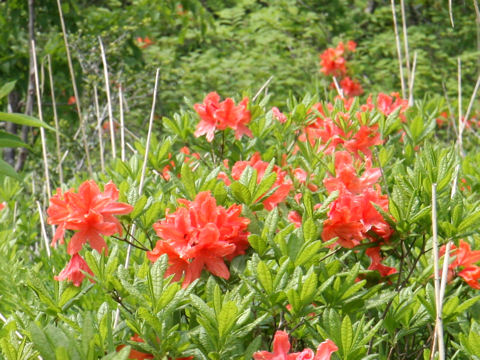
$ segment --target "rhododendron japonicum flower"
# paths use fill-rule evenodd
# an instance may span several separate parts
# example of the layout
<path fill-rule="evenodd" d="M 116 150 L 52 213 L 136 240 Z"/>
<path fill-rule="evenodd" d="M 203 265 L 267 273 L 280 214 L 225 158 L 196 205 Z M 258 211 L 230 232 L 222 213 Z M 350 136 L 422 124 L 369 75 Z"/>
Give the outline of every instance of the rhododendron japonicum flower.
<path fill-rule="evenodd" d="M 72 256 L 69 262 L 65 268 L 61 271 L 59 275 L 54 277 L 55 280 L 60 281 L 68 280 L 72 282 L 75 286 L 79 287 L 86 275 L 82 271 L 86 272 L 92 276 L 94 275 L 88 265 L 82 257 L 77 253 Z"/>
<path fill-rule="evenodd" d="M 390 96 L 383 93 L 379 93 L 377 97 L 376 107 L 380 112 L 386 116 L 390 115 L 392 113 L 400 107 L 399 116 L 404 123 L 406 120 L 404 113 L 408 107 L 408 100 L 404 99 L 400 97 L 399 93 L 391 93 Z M 373 104 L 371 102 L 371 96 L 367 100 L 367 105 L 364 107 L 369 109 L 373 108 Z"/>
<path fill-rule="evenodd" d="M 454 260 L 449 265 L 449 278 L 452 278 L 454 273 L 459 268 L 463 268 L 456 274 L 461 277 L 462 277 L 469 286 L 475 289 L 480 289 L 480 266 L 474 265 L 480 261 L 480 250 L 472 251 L 470 245 L 463 240 L 460 240 L 459 247 L 452 245 L 450 255 Z M 445 253 L 446 249 L 445 245 L 441 247 L 439 252 L 442 257 Z"/>
<path fill-rule="evenodd" d="M 370 234 L 371 231 L 387 242 L 393 231 L 389 225 L 372 204 L 373 203 L 388 212 L 388 198 L 381 194 L 378 184 L 375 184 L 381 175 L 380 169 L 371 168 L 370 159 L 365 162 L 366 169 L 361 176 L 357 175 L 352 155 L 344 151 L 340 151 L 335 154 L 335 168 L 336 176 L 324 179 L 325 186 L 329 192 L 340 191 L 337 199 L 331 203 L 328 218 L 324 223 L 322 235 L 323 240 L 327 241 L 335 237 L 339 238 L 337 243 L 346 248 L 352 248 L 360 244 L 363 239 L 379 240 Z"/>
<path fill-rule="evenodd" d="M 287 117 L 281 112 L 280 111 L 277 107 L 273 107 L 272 109 L 273 117 L 279 121 L 281 123 L 285 123 L 287 121 Z"/>
<path fill-rule="evenodd" d="M 56 194 L 50 200 L 50 206 L 47 211 L 49 216 L 48 223 L 54 225 L 59 225 L 52 241 L 53 247 L 59 239 L 62 244 L 65 230 L 73 230 L 77 231 L 69 241 L 67 249 L 68 254 L 73 255 L 79 252 L 84 244 L 88 241 L 92 248 L 101 253 L 102 249 L 107 250 L 107 246 L 102 236 L 110 236 L 116 234 L 122 234 L 122 227 L 119 221 L 113 215 L 122 215 L 130 213 L 134 208 L 130 205 L 125 203 L 117 202 L 119 195 L 117 187 L 111 182 L 105 185 L 103 193 L 101 192 L 97 185 L 92 179 L 81 184 L 77 194 L 70 190 L 64 193 L 59 189 Z"/>
<path fill-rule="evenodd" d="M 226 209 L 221 206 L 217 206 L 215 198 L 211 196 L 209 191 L 198 193 L 194 201 L 179 199 L 178 201 L 186 206 L 178 208 L 173 214 L 167 214 L 165 219 L 154 224 L 154 229 L 161 240 L 157 242 L 155 248 L 146 254 L 150 261 L 155 262 L 162 254 L 168 254 L 169 260 L 169 267 L 166 272 L 165 277 L 174 274 L 174 281 L 178 281 L 185 274 L 182 286 L 185 287 L 200 276 L 204 268 L 216 276 L 228 279 L 230 274 L 225 262 L 225 258 L 229 260 L 238 255 L 243 254 L 249 245 L 247 239 L 248 235 L 247 228 L 249 220 L 241 216 L 241 205 L 233 205 Z"/>
<path fill-rule="evenodd" d="M 274 209 L 280 202 L 284 201 L 293 187 L 292 181 L 286 177 L 287 175 L 286 171 L 281 170 L 281 168 L 275 165 L 271 171 L 277 174 L 276 180 L 270 189 L 277 188 L 272 195 L 263 200 L 264 208 L 270 211 Z M 268 167 L 269 163 L 261 160 L 260 154 L 257 152 L 247 161 L 239 161 L 234 164 L 231 174 L 234 180 L 239 180 L 243 172 L 248 165 L 257 171 L 257 183 L 261 182 Z M 264 195 L 263 193 L 260 198 Z"/>
<path fill-rule="evenodd" d="M 371 247 L 373 248 L 368 248 L 365 253 L 371 259 L 371 263 L 368 269 L 369 270 L 375 270 L 379 272 L 382 277 L 388 276 L 397 273 L 397 269 L 393 267 L 389 267 L 381 263 L 383 259 L 380 253 L 380 247 Z"/>
<path fill-rule="evenodd" d="M 332 353 L 338 350 L 338 347 L 332 341 L 328 339 L 320 344 L 318 345 L 316 354 L 309 348 L 303 350 L 302 352 L 290 353 L 289 352 L 291 346 L 286 332 L 278 330 L 275 334 L 273 342 L 273 352 L 264 351 L 260 351 L 253 354 L 254 360 L 330 360 Z"/>
<path fill-rule="evenodd" d="M 210 142 L 213 140 L 215 131 L 230 128 L 235 131 L 235 137 L 238 139 L 245 135 L 252 137 L 252 132 L 245 126 L 251 121 L 251 116 L 250 112 L 247 108 L 249 99 L 246 97 L 236 106 L 232 98 L 226 98 L 223 102 L 219 102 L 220 98 L 216 92 L 211 92 L 205 98 L 203 104 L 195 104 L 194 109 L 199 115 L 201 119 L 194 134 L 196 138 L 206 134 L 207 141 Z"/>
<path fill-rule="evenodd" d="M 347 97 L 353 97 L 361 95 L 364 92 L 362 87 L 360 83 L 354 80 L 353 80 L 349 77 L 344 77 L 340 82 L 340 86 L 343 92 L 343 95 Z"/>

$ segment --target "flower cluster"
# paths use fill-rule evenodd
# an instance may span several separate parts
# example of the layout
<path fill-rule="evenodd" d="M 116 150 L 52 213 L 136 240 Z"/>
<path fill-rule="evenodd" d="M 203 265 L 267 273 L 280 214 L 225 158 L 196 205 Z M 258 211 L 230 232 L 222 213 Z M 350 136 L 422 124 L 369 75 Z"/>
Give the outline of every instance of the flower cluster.
<path fill-rule="evenodd" d="M 275 165 L 272 170 L 277 176 L 275 182 L 267 192 L 275 188 L 277 189 L 269 196 L 262 201 L 265 208 L 270 211 L 274 209 L 280 202 L 284 201 L 293 187 L 293 184 L 291 180 L 287 178 L 287 172 L 282 170 L 281 168 Z M 241 176 L 245 169 L 249 166 L 257 171 L 257 183 L 261 182 L 270 163 L 261 160 L 261 155 L 257 152 L 247 161 L 239 161 L 234 164 L 231 171 L 231 175 L 234 180 L 240 180 Z M 230 185 L 230 180 L 224 172 L 218 175 L 227 185 Z M 265 196 L 262 194 L 257 201 Z"/>
<path fill-rule="evenodd" d="M 279 330 L 275 332 L 273 343 L 273 352 L 264 351 L 260 351 L 253 354 L 254 360 L 330 360 L 332 353 L 338 350 L 338 348 L 332 340 L 328 339 L 320 344 L 318 346 L 315 354 L 309 347 L 300 352 L 293 353 L 289 353 L 291 345 L 290 344 L 287 333 Z"/>
<path fill-rule="evenodd" d="M 245 126 L 251 121 L 251 116 L 250 112 L 247 108 L 249 100 L 246 97 L 236 106 L 232 98 L 226 98 L 223 102 L 219 102 L 221 97 L 215 92 L 210 92 L 205 98 L 203 104 L 195 104 L 194 107 L 201 119 L 194 134 L 196 138 L 205 135 L 208 142 L 213 141 L 215 130 L 224 130 L 228 128 L 235 130 L 235 137 L 238 139 L 245 135 L 252 137 L 252 132 Z"/>
<path fill-rule="evenodd" d="M 348 70 L 347 66 L 347 62 L 344 56 L 349 52 L 354 52 L 356 48 L 356 43 L 348 40 L 346 48 L 342 41 L 339 43 L 336 48 L 329 48 L 320 55 L 320 71 L 325 75 L 341 79 L 339 85 L 341 87 L 344 96 L 349 97 L 359 96 L 363 93 L 363 89 L 357 81 L 351 79 L 347 74 Z M 331 87 L 335 87 L 334 82 Z"/>
<path fill-rule="evenodd" d="M 377 105 L 373 104 L 371 94 L 367 100 L 366 105 L 362 105 L 362 111 L 369 111 L 375 109 L 387 117 L 399 108 L 399 118 L 404 122 L 406 122 L 405 113 L 408 107 L 408 100 L 401 98 L 399 93 L 393 91 L 390 95 L 379 93 L 376 100 L 376 104 Z"/>
<path fill-rule="evenodd" d="M 249 245 L 247 227 L 249 223 L 248 219 L 240 216 L 241 210 L 241 205 L 233 205 L 226 209 L 221 206 L 217 206 L 215 198 L 208 192 L 199 192 L 194 201 L 179 199 L 178 202 L 184 205 L 170 215 L 167 210 L 166 218 L 154 224 L 154 229 L 161 240 L 157 241 L 155 248 L 146 254 L 150 261 L 155 262 L 162 254 L 168 254 L 169 262 L 169 267 L 166 272 L 166 276 L 174 274 L 173 281 L 179 281 L 184 274 L 183 287 L 187 287 L 191 282 L 200 277 L 201 273 L 204 268 L 215 275 L 227 279 L 231 276 L 225 263 L 225 259 L 230 260 L 239 255 L 244 254 Z"/>
<path fill-rule="evenodd" d="M 316 104 L 310 112 L 317 115 L 313 122 L 307 125 L 300 137 L 300 141 L 308 141 L 312 144 L 320 143 L 319 151 L 334 155 L 335 162 L 334 167 L 336 171 L 324 180 L 325 189 L 330 193 L 337 191 L 339 195 L 329 206 L 328 218 L 325 220 L 322 233 L 322 240 L 327 241 L 337 237 L 337 244 L 346 248 L 353 248 L 359 245 L 365 240 L 372 242 L 374 246 L 366 251 L 366 255 L 371 258 L 370 270 L 377 270 L 383 276 L 395 273 L 396 269 L 387 267 L 381 263 L 380 245 L 389 240 L 393 231 L 389 225 L 375 207 L 377 206 L 388 213 L 388 197 L 382 194 L 378 182 L 381 175 L 380 169 L 372 167 L 372 147 L 383 143 L 379 133 L 377 124 L 368 125 L 369 112 L 373 110 L 371 101 L 354 114 L 339 112 L 333 112 L 333 105 L 329 104 L 324 107 L 321 103 Z M 301 218 L 297 212 L 291 212 L 288 219 L 298 227 L 301 222 Z M 387 111 L 387 103 L 382 95 L 380 103 L 383 110 Z M 344 104 L 347 109 L 351 106 L 351 102 L 344 99 Z M 391 106 L 398 106 L 392 102 Z"/>
<path fill-rule="evenodd" d="M 326 115 L 327 111 L 333 109 L 333 104 L 328 104 L 326 110 L 321 103 L 317 103 L 309 110 L 309 114 L 315 114 L 317 115 L 305 128 L 303 132 L 299 137 L 299 141 L 309 141 L 313 147 L 319 140 L 321 147 L 318 149 L 326 154 L 331 154 L 338 148 L 342 146 L 357 157 L 361 157 L 362 154 L 367 157 L 371 157 L 371 146 L 380 145 L 384 142 L 380 137 L 377 124 L 371 125 L 361 123 L 362 116 L 362 112 L 358 112 L 354 115 L 359 121 L 353 121 L 352 115 L 348 113 L 338 112 L 329 116 Z M 360 126 L 355 125 L 357 122 Z"/>
<path fill-rule="evenodd" d="M 169 164 L 168 164 L 162 169 L 161 176 L 167 181 L 171 180 L 171 176 L 170 172 L 176 168 L 178 166 L 172 157 L 172 153 L 168 153 L 168 158 L 170 159 Z M 194 161 L 193 159 L 199 160 L 200 158 L 200 154 L 198 153 L 191 153 L 190 149 L 185 146 L 180 149 L 180 153 L 184 154 L 183 162 L 188 163 Z M 178 177 L 180 177 L 180 174 L 178 174 Z M 191 155 L 192 157 L 189 156 Z"/>
<path fill-rule="evenodd" d="M 87 242 L 92 248 L 100 253 L 108 250 L 103 236 L 110 236 L 116 234 L 122 234 L 122 227 L 115 215 L 122 215 L 130 213 L 134 208 L 130 205 L 125 203 L 117 202 L 119 195 L 117 187 L 111 182 L 105 185 L 103 193 L 92 179 L 80 185 L 78 193 L 70 190 L 63 193 L 59 188 L 56 194 L 50 199 L 50 206 L 47 211 L 49 224 L 58 226 L 51 245 L 55 246 L 57 242 L 63 243 L 66 229 L 76 231 L 67 245 L 67 251 L 72 257 L 69 263 L 56 279 L 61 280 L 68 279 L 78 287 L 85 276 L 80 270 L 90 272 L 87 265 L 78 253 Z"/>
<path fill-rule="evenodd" d="M 462 239 L 460 241 L 458 249 L 454 244 L 451 248 L 450 256 L 454 257 L 454 259 L 449 265 L 448 279 L 452 279 L 454 274 L 462 277 L 469 286 L 475 289 L 480 289 L 480 266 L 474 264 L 480 262 L 480 250 L 472 251 L 470 245 Z M 441 247 L 439 252 L 442 257 L 447 250 L 445 245 Z M 461 270 L 457 272 L 458 268 Z"/>

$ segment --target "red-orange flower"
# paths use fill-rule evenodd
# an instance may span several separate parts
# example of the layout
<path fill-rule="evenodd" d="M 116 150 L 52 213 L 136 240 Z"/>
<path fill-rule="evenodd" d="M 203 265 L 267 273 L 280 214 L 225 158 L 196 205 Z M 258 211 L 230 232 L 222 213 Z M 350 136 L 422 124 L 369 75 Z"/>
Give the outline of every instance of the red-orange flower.
<path fill-rule="evenodd" d="M 73 230 L 77 231 L 73 236 L 68 244 L 67 251 L 71 256 L 79 252 L 84 244 L 88 241 L 92 248 L 100 252 L 104 249 L 107 251 L 107 246 L 102 236 L 110 236 L 117 233 L 122 234 L 122 228 L 120 222 L 116 219 L 114 215 L 122 215 L 130 213 L 133 209 L 131 205 L 124 203 L 117 202 L 119 195 L 117 187 L 111 182 L 105 185 L 103 193 L 101 192 L 97 185 L 92 179 L 81 184 L 77 194 L 70 190 L 64 193 L 59 189 L 56 194 L 50 200 L 50 206 L 47 211 L 49 216 L 48 223 L 54 225 L 59 225 L 52 241 L 53 247 L 59 239 L 62 244 L 65 230 Z"/>
<path fill-rule="evenodd" d="M 369 239 L 376 241 L 378 236 L 387 242 L 393 232 L 390 226 L 372 204 L 373 203 L 388 212 L 388 198 L 381 194 L 377 181 L 381 175 L 380 170 L 376 168 L 371 168 L 370 160 L 365 161 L 365 169 L 362 175 L 358 177 L 352 155 L 345 151 L 335 152 L 335 176 L 328 177 L 323 181 L 328 192 L 339 191 L 338 199 L 331 203 L 328 218 L 324 223 L 322 235 L 323 240 L 327 241 L 338 236 L 338 244 L 347 248 L 352 248 L 360 244 L 363 239 Z"/>
<path fill-rule="evenodd" d="M 354 80 L 353 80 L 349 77 L 344 77 L 340 82 L 340 86 L 343 91 L 344 96 L 349 97 L 353 97 L 361 95 L 364 92 L 362 87 L 360 83 Z"/>
<path fill-rule="evenodd" d="M 475 289 L 480 289 L 480 266 L 474 265 L 480 261 L 480 250 L 472 251 L 470 245 L 463 240 L 460 240 L 459 247 L 452 245 L 450 255 L 454 260 L 449 265 L 449 277 L 452 277 L 455 272 L 458 268 L 462 268 L 457 275 L 463 278 L 469 286 Z M 446 248 L 444 244 L 439 251 L 440 256 L 444 256 Z"/>
<path fill-rule="evenodd" d="M 280 111 L 277 107 L 273 107 L 272 110 L 273 117 L 279 121 L 280 123 L 284 123 L 288 120 L 287 119 L 286 115 L 281 112 Z"/>
<path fill-rule="evenodd" d="M 369 270 L 375 270 L 379 272 L 382 277 L 388 276 L 397 273 L 397 269 L 393 267 L 389 267 L 381 263 L 383 259 L 380 253 L 380 247 L 371 247 L 373 248 L 368 248 L 365 253 L 371 259 L 371 263 L 368 269 Z"/>
<path fill-rule="evenodd" d="M 88 265 L 82 257 L 77 253 L 72 256 L 67 266 L 61 271 L 59 275 L 54 277 L 55 280 L 60 281 L 68 280 L 72 282 L 75 286 L 79 287 L 85 277 L 85 275 L 82 271 L 86 272 L 92 276 L 94 275 Z M 94 281 L 90 279 L 91 283 Z"/>
<path fill-rule="evenodd" d="M 254 360 L 330 360 L 332 353 L 338 350 L 338 347 L 329 339 L 321 343 L 317 348 L 317 352 L 315 353 L 309 348 L 303 350 L 302 352 L 290 353 L 289 352 L 291 346 L 286 332 L 278 330 L 275 334 L 273 342 L 273 352 L 263 351 L 259 351 L 253 354 Z"/>
<path fill-rule="evenodd" d="M 193 202 L 183 199 L 177 200 L 186 206 L 178 208 L 173 214 L 167 214 L 165 219 L 154 224 L 154 229 L 161 240 L 157 241 L 155 248 L 146 254 L 150 261 L 155 262 L 162 254 L 167 254 L 169 258 L 169 265 L 165 277 L 174 274 L 174 281 L 178 281 L 185 275 L 182 286 L 185 287 L 200 276 L 204 268 L 215 275 L 227 279 L 231 276 L 225 263 L 225 259 L 229 260 L 238 255 L 244 254 L 249 245 L 247 239 L 248 235 L 247 228 L 249 220 L 240 216 L 241 212 L 241 205 L 233 205 L 226 209 L 221 206 L 217 206 L 215 198 L 208 191 L 199 193 Z"/>
<path fill-rule="evenodd" d="M 199 115 L 201 119 L 194 134 L 196 138 L 205 134 L 208 142 L 213 141 L 215 130 L 224 130 L 231 127 L 235 132 L 235 137 L 238 139 L 245 135 L 252 137 L 252 132 L 245 126 L 251 121 L 251 116 L 250 112 L 247 108 L 249 99 L 246 97 L 236 106 L 232 98 L 226 98 L 223 102 L 219 102 L 221 97 L 215 92 L 210 92 L 205 98 L 203 104 L 195 104 L 194 109 Z"/>
<path fill-rule="evenodd" d="M 277 174 L 276 180 L 270 189 L 277 188 L 272 195 L 263 200 L 264 208 L 270 211 L 274 209 L 280 202 L 284 201 L 293 187 L 292 181 L 286 177 L 288 174 L 279 167 L 275 165 L 271 171 Z M 239 161 L 234 164 L 231 174 L 234 180 L 239 180 L 244 170 L 245 170 L 248 165 L 257 171 L 257 183 L 260 183 L 270 163 L 261 160 L 260 154 L 257 152 L 247 161 Z M 263 193 L 260 198 L 265 195 Z"/>
<path fill-rule="evenodd" d="M 153 42 L 147 35 L 145 38 L 139 37 L 136 39 L 138 43 L 141 48 L 146 48 L 152 45 L 153 43 Z"/>
<path fill-rule="evenodd" d="M 408 107 L 408 100 L 402 99 L 398 93 L 391 93 L 390 96 L 383 93 L 379 93 L 377 99 L 377 104 L 376 106 L 378 110 L 386 116 L 390 115 L 392 113 L 400 107 L 399 116 L 404 123 L 406 120 L 404 113 Z M 370 98 L 367 103 L 370 101 L 372 100 Z"/>

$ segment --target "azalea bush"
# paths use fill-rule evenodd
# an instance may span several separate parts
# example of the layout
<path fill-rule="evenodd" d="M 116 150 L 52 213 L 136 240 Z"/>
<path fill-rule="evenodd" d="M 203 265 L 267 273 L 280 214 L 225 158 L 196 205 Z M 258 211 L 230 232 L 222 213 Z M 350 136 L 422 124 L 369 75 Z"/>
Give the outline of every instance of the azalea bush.
<path fill-rule="evenodd" d="M 480 246 L 477 233 L 479 176 L 475 169 L 476 156 L 468 152 L 477 142 L 467 131 L 463 144 L 467 156 L 463 158 L 441 119 L 446 105 L 437 98 L 416 102 L 411 106 L 396 93 L 370 94 L 363 100 L 346 93 L 340 81 L 326 99 L 312 94 L 299 99 L 292 96 L 275 108 L 266 96 L 235 99 L 212 92 L 189 109 L 162 120 L 163 132 L 153 129 L 149 143 L 139 138 L 126 160 L 112 159 L 104 172 L 81 173 L 60 186 L 44 204 L 45 213 L 24 207 L 40 185 L 34 178 L 27 180 L 34 188 L 24 191 L 14 179 L 4 178 L 0 196 L 6 207 L 2 209 L 1 253 L 4 265 L 0 271 L 2 327 L 0 331 L 0 346 L 4 359 L 155 359 L 393 359 L 430 358 L 434 345 L 436 310 L 433 257 L 433 224 L 438 232 L 440 264 L 448 257 L 442 316 L 446 357 L 469 360 L 479 355 Z M 432 225 L 432 184 L 436 184 L 436 214 Z"/>

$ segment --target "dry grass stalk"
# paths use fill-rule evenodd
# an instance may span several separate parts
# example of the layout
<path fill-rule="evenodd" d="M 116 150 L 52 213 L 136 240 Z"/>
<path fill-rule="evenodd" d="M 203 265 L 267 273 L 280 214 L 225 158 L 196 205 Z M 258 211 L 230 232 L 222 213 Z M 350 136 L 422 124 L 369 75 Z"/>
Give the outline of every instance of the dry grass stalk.
<path fill-rule="evenodd" d="M 414 100 L 413 94 L 413 90 L 414 86 L 416 69 L 417 57 L 417 53 L 415 50 L 413 59 L 412 70 L 409 85 L 409 97 L 408 102 L 409 106 L 413 106 Z"/>
<path fill-rule="evenodd" d="M 462 116 L 463 118 L 462 109 L 462 77 L 461 60 L 459 56 L 457 59 L 458 73 L 457 71 L 458 91 L 458 121 L 457 144 L 459 151 L 459 153 L 462 157 L 463 153 L 463 126 L 462 121 L 463 123 Z"/>
<path fill-rule="evenodd" d="M 340 87 L 338 82 L 335 76 L 333 76 L 333 82 L 336 89 L 339 95 L 342 99 L 344 98 L 343 89 Z"/>
<path fill-rule="evenodd" d="M 101 169 L 102 172 L 105 172 L 104 153 L 102 134 L 102 128 L 100 112 L 98 98 L 98 92 L 97 87 L 98 86 L 94 85 L 94 95 L 95 109 L 97 121 L 97 127 L 99 146 L 100 153 Z"/>
<path fill-rule="evenodd" d="M 39 201 L 36 201 L 39 215 L 40 219 L 42 236 L 44 240 L 45 244 L 45 246 L 48 258 L 50 258 L 51 257 L 50 244 L 45 228 L 44 218 L 43 217 L 43 213 L 41 205 Z"/>
<path fill-rule="evenodd" d="M 252 97 L 252 102 L 254 102 L 265 88 L 267 87 L 272 80 L 274 76 L 272 75 L 261 87 L 257 92 L 253 98 Z"/>
<path fill-rule="evenodd" d="M 460 167 L 460 164 L 457 164 L 454 171 L 452 187 L 451 192 L 451 200 L 455 196 L 457 188 L 458 178 L 459 171 Z"/>
<path fill-rule="evenodd" d="M 101 55 L 104 68 L 105 88 L 106 90 L 109 121 L 110 134 L 112 151 L 112 156 L 115 160 L 116 156 L 116 151 L 114 131 L 113 116 L 112 105 L 109 84 L 108 66 L 103 43 L 100 36 L 98 38 L 99 42 L 101 51 Z"/>
<path fill-rule="evenodd" d="M 401 14 L 402 23 L 403 35 L 405 58 L 407 80 L 407 84 L 410 85 L 411 83 L 410 58 L 409 54 L 408 37 L 407 27 L 406 23 L 405 8 L 404 0 L 400 0 Z M 409 93 L 408 98 L 410 98 L 410 86 L 409 89 Z"/>
<path fill-rule="evenodd" d="M 49 54 L 47 58 L 48 64 L 48 70 L 50 86 L 52 103 L 53 112 L 56 132 L 56 147 L 58 166 L 58 171 L 61 185 L 64 183 L 63 176 L 63 168 L 61 165 L 61 146 L 59 126 L 57 110 L 56 105 L 56 99 L 54 89 L 54 85 L 52 72 L 51 61 L 51 57 Z"/>
<path fill-rule="evenodd" d="M 462 134 L 469 119 L 473 106 L 476 97 L 479 89 L 480 87 L 480 75 L 479 75 L 476 82 L 474 89 L 472 93 L 468 107 L 464 118 L 462 122 L 461 130 Z"/>
<path fill-rule="evenodd" d="M 37 65 L 36 53 L 35 42 L 34 40 L 31 41 L 34 66 L 35 86 L 36 90 L 37 104 L 39 120 L 43 123 L 43 116 L 41 102 L 41 97 L 40 93 L 38 72 Z M 49 199 L 51 196 L 51 192 L 49 171 L 47 155 L 46 140 L 45 135 L 45 131 L 43 127 L 40 127 L 41 141 L 45 175 L 45 179 L 47 187 L 47 194 Z"/>
<path fill-rule="evenodd" d="M 125 133 L 124 118 L 123 101 L 123 97 L 122 86 L 120 83 L 119 88 L 119 94 L 118 92 L 119 98 L 119 102 L 120 120 L 120 124 L 121 144 L 121 160 L 125 162 Z"/>
<path fill-rule="evenodd" d="M 443 334 L 443 327 L 441 315 L 442 309 L 442 301 L 440 295 L 440 285 L 439 262 L 438 234 L 437 231 L 437 220 L 436 197 L 436 190 L 437 184 L 433 183 L 432 188 L 432 248 L 434 267 L 434 285 L 436 308 L 436 316 L 435 327 L 434 344 L 435 342 L 435 338 L 438 345 L 439 360 L 445 360 Z M 435 346 L 432 349 L 432 357 L 435 353 Z"/>
<path fill-rule="evenodd" d="M 454 24 L 453 13 L 452 4 L 452 0 L 450 0 L 448 1 L 449 13 L 450 20 L 452 27 L 453 29 L 455 25 Z"/>
<path fill-rule="evenodd" d="M 62 29 L 66 52 L 69 70 L 71 77 L 75 100 L 82 136 L 82 140 L 87 161 L 87 166 L 90 176 L 92 176 L 92 170 L 88 145 L 85 127 L 85 122 L 83 118 L 81 107 L 80 99 L 76 83 L 74 71 L 69 48 L 67 34 L 61 4 L 61 0 L 57 0 L 57 3 L 60 19 Z"/>
<path fill-rule="evenodd" d="M 152 105 L 146 142 L 144 160 L 143 162 L 138 193 L 140 197 L 142 195 L 145 178 L 151 139 L 156 102 L 156 97 L 158 88 L 158 84 L 159 76 L 160 69 L 158 68 L 156 72 L 154 89 Z M 125 268 L 129 268 L 129 264 L 131 253 L 132 247 L 129 243 L 127 250 L 127 253 L 125 263 Z M 114 323 L 114 329 L 117 325 L 119 320 L 120 310 L 118 305 L 117 308 Z M 132 235 L 135 233 L 136 228 L 135 224 L 133 224 L 130 231 Z"/>
<path fill-rule="evenodd" d="M 391 0 L 392 15 L 393 19 L 394 31 L 395 39 L 396 43 L 397 53 L 399 64 L 399 73 L 400 77 L 402 94 L 402 98 L 406 99 L 406 92 L 404 75 L 403 68 L 403 64 L 401 46 L 400 41 L 396 16 L 395 4 L 395 0 Z"/>

